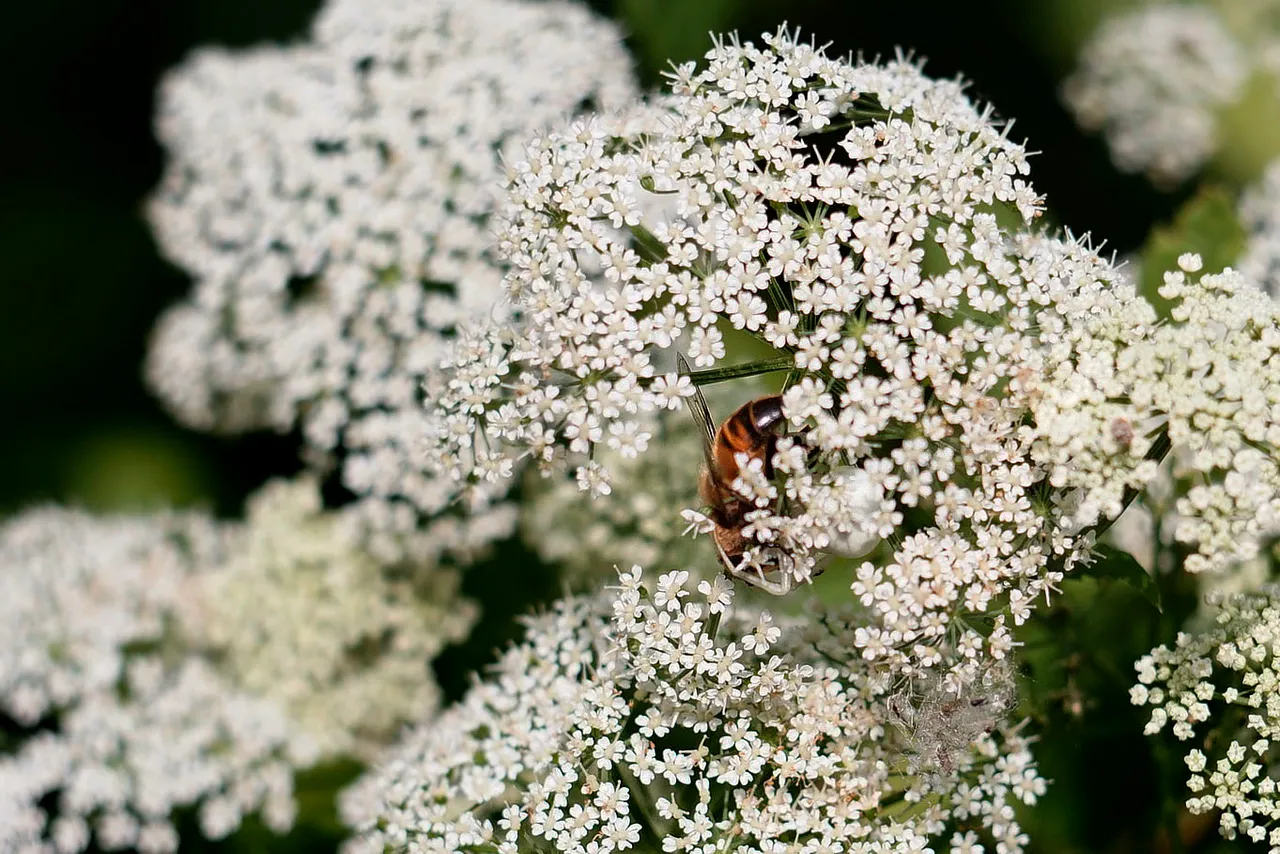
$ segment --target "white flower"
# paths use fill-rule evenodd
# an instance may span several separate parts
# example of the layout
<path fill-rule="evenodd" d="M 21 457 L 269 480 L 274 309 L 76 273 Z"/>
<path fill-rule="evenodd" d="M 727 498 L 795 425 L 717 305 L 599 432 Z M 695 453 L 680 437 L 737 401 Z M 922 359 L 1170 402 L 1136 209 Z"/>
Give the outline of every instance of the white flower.
<path fill-rule="evenodd" d="M 311 477 L 292 482 L 271 482 L 249 500 L 246 523 L 230 532 L 227 557 L 199 578 L 197 598 L 186 610 L 185 630 L 194 635 L 190 643 L 205 646 L 238 689 L 278 704 L 325 755 L 365 755 L 392 738 L 403 723 L 425 717 L 440 701 L 429 663 L 443 647 L 466 636 L 476 617 L 475 605 L 457 595 L 459 579 L 456 570 L 410 564 L 383 567 L 342 538 L 334 513 L 321 512 L 319 488 Z"/>
<path fill-rule="evenodd" d="M 1134 704 L 1153 706 L 1147 734 L 1155 734 L 1171 724 L 1173 733 L 1182 742 L 1195 738 L 1201 749 L 1190 749 L 1186 757 L 1191 795 L 1185 805 L 1194 814 L 1220 812 L 1220 831 L 1229 840 L 1239 831 L 1260 842 L 1268 836 L 1252 834 L 1253 829 L 1273 826 L 1280 815 L 1280 799 L 1277 795 L 1280 767 L 1275 762 L 1272 744 L 1280 734 L 1280 660 L 1276 655 L 1276 641 L 1280 636 L 1280 589 L 1273 585 L 1258 592 L 1211 596 L 1217 623 L 1198 633 L 1179 632 L 1175 648 L 1160 646 L 1136 663 L 1139 682 L 1131 694 Z M 1269 837 L 1270 854 L 1280 853 L 1280 837 Z"/>
<path fill-rule="evenodd" d="M 812 852 L 841 839 L 850 851 L 922 851 L 945 843 L 949 821 L 964 821 L 974 837 L 1004 840 L 1008 852 L 1022 852 L 1025 840 L 1009 810 L 1015 800 L 1032 803 L 1044 789 L 1024 738 L 1005 725 L 1007 678 L 994 677 L 987 695 L 976 681 L 968 693 L 950 694 L 940 682 L 898 685 L 849 651 L 845 617 L 833 614 L 813 626 L 788 618 L 782 632 L 763 630 L 769 619 L 757 612 L 727 613 L 713 632 L 706 620 L 712 601 L 696 594 L 686 572 L 658 578 L 663 597 L 651 596 L 634 567 L 615 591 L 561 602 L 549 613 L 529 620 L 526 641 L 504 654 L 491 681 L 479 684 L 454 708 L 418 730 L 343 797 L 344 816 L 359 829 L 353 851 L 466 850 L 472 846 L 501 851 L 607 852 L 660 843 L 665 851 L 769 852 L 778 838 Z M 917 724 L 911 733 L 885 725 L 897 708 Z M 952 721 L 945 748 L 933 734 Z M 927 810 L 899 809 L 902 803 L 928 803 Z"/>
<path fill-rule="evenodd" d="M 1083 127 L 1104 130 L 1116 165 L 1125 172 L 1145 171 L 1153 180 L 1165 183 L 1175 183 L 1195 173 L 1216 150 L 1219 113 L 1241 96 L 1254 57 L 1246 44 L 1236 38 L 1213 7 L 1185 4 L 1154 4 L 1109 17 L 1083 48 L 1076 72 L 1064 82 L 1063 96 Z"/>
<path fill-rule="evenodd" d="M 414 460 L 428 426 L 420 404 L 422 377 L 439 361 L 454 328 L 469 317 L 488 315 L 501 297 L 501 271 L 489 223 L 507 160 L 532 131 L 586 106 L 608 106 L 633 92 L 628 61 L 613 26 L 570 3 L 508 0 L 332 0 L 320 13 L 311 40 L 288 48 L 265 47 L 239 53 L 205 48 L 162 82 L 156 132 L 170 153 L 167 171 L 149 211 L 162 250 L 196 279 L 193 293 L 160 320 L 147 367 L 151 384 L 183 422 L 205 429 L 301 428 L 311 463 L 340 465 L 343 484 L 360 499 L 350 510 L 353 527 L 384 560 L 431 559 L 448 550 L 462 555 L 510 531 L 515 519 L 511 507 L 479 513 L 498 496 L 477 486 L 464 495 L 470 519 L 438 516 L 459 497 L 454 485 L 423 476 Z"/>
<path fill-rule="evenodd" d="M 244 816 L 258 811 L 270 827 L 283 831 L 293 822 L 293 766 L 312 761 L 311 747 L 273 703 L 239 692 L 206 660 L 186 655 L 173 627 L 193 592 L 201 569 L 220 557 L 224 538 L 212 521 L 201 517 L 95 518 L 77 512 L 48 508 L 29 511 L 0 526 L 0 627 L 0 709 L 28 729 L 0 759 L 0 851 L 20 850 L 53 842 L 63 854 L 87 849 L 95 838 L 100 847 L 173 851 L 178 839 L 169 817 L 175 809 L 197 807 L 203 834 L 216 838 L 236 829 Z M 55 794 L 55 817 L 45 815 L 42 801 Z"/>

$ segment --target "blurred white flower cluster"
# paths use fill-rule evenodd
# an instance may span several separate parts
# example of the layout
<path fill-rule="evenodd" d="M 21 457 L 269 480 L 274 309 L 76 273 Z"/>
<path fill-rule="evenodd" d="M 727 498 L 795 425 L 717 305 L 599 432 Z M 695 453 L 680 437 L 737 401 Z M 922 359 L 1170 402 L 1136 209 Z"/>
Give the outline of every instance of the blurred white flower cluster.
<path fill-rule="evenodd" d="M 224 538 L 213 522 L 199 517 L 95 518 L 73 511 L 50 508 L 29 511 L 0 526 L 0 633 L 0 711 L 22 728 L 11 752 L 0 752 L 0 851 L 74 853 L 95 846 L 108 850 L 135 848 L 144 852 L 172 852 L 179 842 L 170 815 L 177 808 L 198 807 L 201 832 L 216 839 L 237 828 L 243 816 L 257 811 L 271 828 L 286 830 L 294 820 L 293 767 L 312 761 L 312 747 L 275 704 L 239 691 L 205 660 L 187 655 L 175 624 L 203 570 L 220 558 Z M 55 804 L 53 817 L 44 814 L 47 797 Z"/>
<path fill-rule="evenodd" d="M 1075 353 L 1060 366 L 1054 384 L 1045 388 L 1035 409 L 1041 437 L 1036 457 L 1049 468 L 1052 484 L 1077 489 L 1075 513 L 1079 525 L 1093 524 L 1100 515 L 1114 519 L 1132 493 L 1158 477 L 1157 441 L 1168 441 L 1179 478 L 1190 483 L 1173 504 L 1173 539 L 1197 549 L 1184 563 L 1187 571 L 1220 570 L 1256 554 L 1259 539 L 1280 526 L 1280 399 L 1280 308 L 1250 280 L 1234 270 L 1196 276 L 1203 262 L 1191 253 L 1179 259 L 1180 269 L 1166 273 L 1160 295 L 1173 303 L 1170 320 L 1157 325 L 1154 311 L 1144 303 L 1132 303 L 1126 311 L 1109 311 L 1098 301 L 1099 316 L 1074 343 Z"/>
<path fill-rule="evenodd" d="M 269 483 L 249 501 L 245 525 L 235 528 L 227 558 L 199 579 L 200 591 L 187 611 L 187 631 L 207 649 L 239 690 L 276 702 L 324 755 L 368 756 L 393 739 L 402 724 L 426 718 L 439 704 L 439 692 L 429 666 L 442 648 L 467 636 L 477 615 L 474 605 L 458 596 L 459 575 L 456 570 L 409 564 L 384 567 L 344 539 L 334 514 L 322 512 L 319 490 L 313 479 L 302 478 L 296 481 Z"/>
<path fill-rule="evenodd" d="M 576 463 L 579 484 L 596 494 L 609 493 L 615 472 L 604 455 L 649 459 L 656 410 L 677 409 L 694 390 L 690 377 L 662 370 L 665 350 L 681 350 L 702 370 L 731 362 L 722 329 L 753 334 L 792 375 L 783 403 L 789 424 L 766 473 L 762 465 L 743 465 L 734 488 L 745 507 L 747 550 L 735 572 L 748 579 L 807 581 L 820 553 L 843 539 L 894 537 L 894 547 L 859 568 L 853 592 L 876 617 L 856 638 L 864 654 L 901 663 L 936 661 L 941 638 L 959 633 L 968 649 L 1002 656 L 1012 643 L 1003 608 L 1017 624 L 1092 545 L 1067 494 L 1047 491 L 1033 451 L 1041 441 L 1033 414 L 1062 367 L 1103 320 L 1143 324 L 1150 310 L 1112 265 L 1083 243 L 1029 233 L 1041 202 L 1025 179 L 1025 153 L 952 82 L 931 80 L 909 63 L 865 64 L 835 59 L 780 32 L 762 45 L 719 43 L 701 72 L 689 64 L 673 74 L 673 93 L 621 116 L 586 120 L 536 140 L 516 170 L 502 237 L 520 322 L 461 336 L 430 401 L 440 419 L 434 465 L 461 480 L 481 483 L 506 478 L 526 455 L 548 468 Z M 985 632 L 954 619 L 962 612 L 996 614 Z"/>
<path fill-rule="evenodd" d="M 1246 234 L 1246 244 L 1239 262 L 1240 271 L 1259 284 L 1275 298 L 1280 296 L 1280 160 L 1271 163 L 1260 180 L 1245 190 L 1241 197 L 1237 211 L 1240 223 Z"/>
<path fill-rule="evenodd" d="M 1153 707 L 1146 732 L 1155 735 L 1168 726 L 1179 740 L 1199 739 L 1184 759 L 1191 774 L 1187 782 L 1192 794 L 1185 803 L 1193 814 L 1219 813 L 1219 832 L 1229 840 L 1241 835 L 1255 842 L 1267 842 L 1271 854 L 1280 852 L 1280 768 L 1275 747 L 1280 734 L 1280 660 L 1277 656 L 1277 641 L 1280 637 L 1280 588 L 1271 585 L 1258 592 L 1214 596 L 1216 626 L 1197 634 L 1180 633 L 1174 648 L 1161 646 L 1137 662 L 1138 683 L 1130 690 L 1133 703 Z"/>
<path fill-rule="evenodd" d="M 152 387 L 183 422 L 202 429 L 301 428 L 310 460 L 320 468 L 339 465 L 343 484 L 361 499 L 350 508 L 351 521 L 369 548 L 388 560 L 434 558 L 444 551 L 467 552 L 511 531 L 515 512 L 509 507 L 479 512 L 493 496 L 472 491 L 468 518 L 436 518 L 458 495 L 454 488 L 425 476 L 414 460 L 423 420 L 420 385 L 459 322 L 497 310 L 502 276 L 489 221 L 501 189 L 503 164 L 534 130 L 584 108 L 608 107 L 633 93 L 630 68 L 616 28 L 576 4 L 506 0 L 332 0 L 321 12 L 308 42 L 239 52 L 205 48 L 162 82 L 156 127 L 170 157 L 163 182 L 150 204 L 150 217 L 162 250 L 195 279 L 193 293 L 160 320 L 147 369 Z"/>
<path fill-rule="evenodd" d="M 599 854 L 639 847 L 672 852 L 762 852 L 787 850 L 869 852 L 984 851 L 1021 852 L 1027 841 L 1014 816 L 1014 803 L 1033 803 L 1044 790 L 1024 738 L 1006 724 L 1007 674 L 951 694 L 938 682 L 896 682 L 851 651 L 843 617 L 832 621 L 775 620 L 766 612 L 731 609 L 732 584 L 723 578 L 694 584 L 686 571 L 667 573 L 645 587 L 639 568 L 630 570 L 616 591 L 563 601 L 547 614 L 529 620 L 527 640 L 504 654 L 493 676 L 432 724 L 411 733 L 387 761 L 348 792 L 343 812 L 360 832 L 350 851 L 491 851 L 507 854 L 536 850 Z"/>
<path fill-rule="evenodd" d="M 1082 49 L 1077 70 L 1063 83 L 1063 97 L 1083 127 L 1104 132 L 1116 166 L 1126 172 L 1144 171 L 1158 183 L 1175 183 L 1195 173 L 1216 150 L 1219 113 L 1241 96 L 1255 59 L 1211 5 L 1163 4 L 1156 3 L 1108 17 Z"/>

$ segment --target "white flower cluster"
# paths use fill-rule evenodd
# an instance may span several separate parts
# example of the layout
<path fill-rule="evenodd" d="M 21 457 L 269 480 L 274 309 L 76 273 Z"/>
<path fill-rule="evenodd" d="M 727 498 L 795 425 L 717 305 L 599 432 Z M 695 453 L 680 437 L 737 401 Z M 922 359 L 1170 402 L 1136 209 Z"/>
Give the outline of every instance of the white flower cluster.
<path fill-rule="evenodd" d="M 351 519 L 379 553 L 392 561 L 406 552 L 420 559 L 485 543 L 512 530 L 514 510 L 476 513 L 490 496 L 471 495 L 472 515 L 466 522 L 449 516 L 419 527 L 420 518 L 438 515 L 457 496 L 454 489 L 424 476 L 414 460 L 423 418 L 420 387 L 459 322 L 491 311 L 502 295 L 489 217 L 500 194 L 503 158 L 513 156 L 532 131 L 583 108 L 616 103 L 634 92 L 627 59 L 614 26 L 571 3 L 508 0 L 331 0 L 317 20 L 311 40 L 288 48 L 266 47 L 240 53 L 208 48 L 194 55 L 162 82 L 156 132 L 169 152 L 168 171 L 149 208 L 161 249 L 196 279 L 192 295 L 161 318 L 147 369 L 151 384 L 182 421 L 203 429 L 301 428 L 312 462 L 341 465 L 342 483 L 359 497 Z"/>
<path fill-rule="evenodd" d="M 545 562 L 557 564 L 570 579 L 594 581 L 602 570 L 631 561 L 648 564 L 701 566 L 713 569 L 719 565 L 714 551 L 707 539 L 682 536 L 687 527 L 680 510 L 697 504 L 697 470 L 704 460 L 690 419 L 682 411 L 660 418 L 652 439 L 664 447 L 664 452 L 628 458 L 608 449 L 597 452 L 596 459 L 611 472 L 614 482 L 608 494 L 596 497 L 584 492 L 575 478 L 563 476 L 530 476 L 525 482 L 526 493 L 521 509 L 521 534 Z"/>
<path fill-rule="evenodd" d="M 602 854 L 629 849 L 747 854 L 791 852 L 984 852 L 1021 852 L 1027 840 L 1013 816 L 1014 802 L 1033 803 L 1045 790 L 1023 737 L 1003 723 L 1008 711 L 1002 687 L 944 695 L 941 682 L 895 683 L 850 652 L 842 629 L 813 624 L 814 646 L 800 620 L 774 621 L 767 612 L 733 612 L 731 587 L 723 577 L 693 585 L 686 571 L 668 573 L 647 590 L 638 568 L 621 575 L 620 590 L 562 602 L 549 613 L 528 621 L 528 639 L 502 656 L 492 680 L 478 685 L 443 717 L 410 734 L 399 750 L 348 793 L 343 810 L 360 831 L 352 851 L 553 852 Z"/>
<path fill-rule="evenodd" d="M 611 490 L 605 451 L 623 458 L 643 456 L 653 441 L 653 411 L 680 408 L 694 390 L 690 379 L 659 367 L 678 349 L 702 370 L 731 362 L 723 329 L 755 335 L 792 372 L 784 400 L 787 428 L 772 459 L 741 460 L 735 489 L 748 545 L 735 574 L 776 589 L 810 578 L 819 553 L 853 540 L 897 536 L 896 547 L 862 565 L 853 590 L 878 619 L 857 638 L 867 656 L 929 662 L 942 638 L 954 630 L 1000 657 L 1011 642 L 1002 614 L 989 635 L 952 620 L 961 611 L 997 613 L 1009 602 L 1014 623 L 1089 549 L 1091 537 L 1066 531 L 1030 453 L 1037 436 L 1029 417 L 1046 384 L 1099 315 L 1138 298 L 1110 264 L 1082 243 L 1004 229 L 1002 221 L 1025 229 L 1039 212 L 1039 199 L 1025 179 L 1025 153 L 952 82 L 931 80 L 910 63 L 866 64 L 835 59 L 782 33 L 755 44 L 719 43 L 700 72 L 690 64 L 673 74 L 674 93 L 628 115 L 584 121 L 535 141 L 516 170 L 501 239 L 513 268 L 507 279 L 522 320 L 517 326 L 480 330 L 462 338 L 431 398 L 440 419 L 434 465 L 473 483 L 502 479 L 528 454 L 545 467 L 576 461 L 579 482 L 597 494 Z"/>
<path fill-rule="evenodd" d="M 1254 61 L 1249 48 L 1238 40 L 1214 8 L 1198 5 L 1156 3 L 1107 18 L 1080 53 L 1078 69 L 1063 83 L 1063 98 L 1085 128 L 1104 131 L 1116 166 L 1126 172 L 1145 171 L 1154 181 L 1173 184 L 1195 173 L 1216 150 L 1219 113 L 1240 97 Z"/>
<path fill-rule="evenodd" d="M 1274 161 L 1269 165 L 1261 179 L 1242 194 L 1237 211 L 1240 223 L 1247 235 L 1245 248 L 1239 261 L 1241 272 L 1267 290 L 1274 297 L 1280 297 L 1280 161 Z"/>
<path fill-rule="evenodd" d="M 1179 258 L 1179 270 L 1166 272 L 1160 294 L 1174 304 L 1170 321 L 1156 325 L 1154 311 L 1144 303 L 1129 303 L 1123 311 L 1102 312 L 1075 344 L 1075 353 L 1060 364 L 1053 383 L 1044 389 L 1034 410 L 1041 437 L 1036 458 L 1050 469 L 1053 485 L 1078 489 L 1075 517 L 1080 526 L 1119 515 L 1129 491 L 1143 488 L 1158 477 L 1158 442 L 1168 441 L 1180 479 L 1190 482 L 1174 503 L 1174 540 L 1197 547 L 1184 566 L 1191 572 L 1222 569 L 1256 554 L 1258 539 L 1280 525 L 1280 397 L 1280 306 L 1235 270 L 1197 276 L 1203 261 L 1190 253 Z"/>
<path fill-rule="evenodd" d="M 1176 465 L 1176 455 L 1171 455 L 1161 467 L 1156 480 L 1147 484 L 1142 492 L 1107 531 L 1106 536 L 1111 544 L 1134 557 L 1147 572 L 1157 576 L 1180 572 L 1190 551 L 1177 543 L 1176 535 L 1182 519 L 1174 508 L 1199 481 L 1196 470 Z M 1200 600 L 1195 614 L 1187 623 L 1188 631 L 1213 619 L 1215 609 L 1209 603 L 1213 598 L 1258 590 L 1277 575 L 1277 542 L 1268 540 L 1254 558 L 1237 561 L 1212 573 L 1201 573 L 1195 581 Z"/>
<path fill-rule="evenodd" d="M 219 667 L 240 690 L 275 702 L 324 755 L 367 755 L 392 739 L 405 722 L 423 719 L 437 707 L 440 695 L 429 665 L 443 647 L 467 636 L 477 615 L 474 605 L 458 596 L 459 573 L 442 567 L 406 565 L 385 568 L 343 538 L 335 514 L 322 512 L 319 490 L 313 479 L 304 477 L 296 481 L 270 483 L 249 500 L 246 523 L 233 532 L 226 559 L 200 577 L 198 595 L 186 613 L 186 629 L 211 652 Z"/>
<path fill-rule="evenodd" d="M 144 852 L 173 852 L 179 840 L 169 817 L 176 808 L 198 807 L 202 833 L 214 839 L 233 831 L 247 813 L 259 812 L 270 826 L 283 830 L 293 822 L 293 766 L 311 761 L 310 747 L 271 703 L 239 693 L 204 660 L 183 655 L 173 636 L 175 617 L 193 591 L 199 568 L 218 558 L 223 539 L 212 521 L 198 517 L 94 518 L 77 512 L 50 508 L 29 511 L 0 526 L 0 711 L 19 727 L 10 752 L 0 754 L 0 851 L 75 853 L 95 845 L 108 850 L 134 847 Z M 54 804 L 53 816 L 45 815 L 46 798 Z"/>
<path fill-rule="evenodd" d="M 1261 592 L 1215 596 L 1216 625 L 1200 634 L 1179 633 L 1174 649 L 1162 645 L 1137 662 L 1138 683 L 1130 690 L 1133 703 L 1153 707 L 1146 734 L 1156 734 L 1171 725 L 1174 736 L 1184 741 L 1200 736 L 1209 755 L 1197 747 L 1186 754 L 1191 796 L 1185 804 L 1193 814 L 1219 813 L 1219 829 L 1224 838 L 1235 839 L 1238 833 L 1255 842 L 1267 842 L 1271 854 L 1280 853 L 1280 768 L 1275 747 L 1280 734 L 1280 661 L 1277 644 L 1280 639 L 1280 588 L 1273 586 Z"/>

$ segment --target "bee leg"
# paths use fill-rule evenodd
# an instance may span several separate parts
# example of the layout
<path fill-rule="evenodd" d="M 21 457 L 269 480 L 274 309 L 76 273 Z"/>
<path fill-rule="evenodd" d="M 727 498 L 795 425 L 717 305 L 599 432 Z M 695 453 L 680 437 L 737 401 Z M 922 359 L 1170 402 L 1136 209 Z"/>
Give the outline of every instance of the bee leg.
<path fill-rule="evenodd" d="M 773 595 L 778 596 L 783 596 L 792 591 L 792 580 L 790 575 L 783 575 L 779 581 L 770 581 L 764 580 L 761 587 Z"/>
<path fill-rule="evenodd" d="M 784 596 L 792 590 L 792 580 L 789 574 L 783 574 L 779 580 L 771 582 L 757 566 L 754 575 L 739 571 L 731 571 L 731 574 L 740 579 L 749 585 L 760 589 L 775 596 Z"/>
<path fill-rule="evenodd" d="M 717 537 L 713 536 L 712 540 L 722 561 L 722 569 L 725 574 L 731 578 L 736 578 L 741 580 L 748 584 L 752 582 L 738 571 L 735 564 L 719 541 Z"/>
<path fill-rule="evenodd" d="M 745 570 L 739 565 L 740 561 L 733 561 L 717 538 L 713 537 L 718 552 L 721 558 L 724 572 L 731 577 L 737 579 L 750 586 L 758 588 L 776 596 L 787 595 L 793 588 L 791 573 L 782 572 L 779 581 L 770 581 L 760 567 L 756 566 L 751 567 L 749 571 Z"/>

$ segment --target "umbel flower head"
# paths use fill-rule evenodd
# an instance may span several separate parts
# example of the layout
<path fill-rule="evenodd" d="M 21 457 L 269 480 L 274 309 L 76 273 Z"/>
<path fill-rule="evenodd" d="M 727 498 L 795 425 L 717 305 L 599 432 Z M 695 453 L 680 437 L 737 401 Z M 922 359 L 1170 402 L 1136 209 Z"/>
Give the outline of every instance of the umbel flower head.
<path fill-rule="evenodd" d="M 246 523 L 231 530 L 226 558 L 199 578 L 198 589 L 183 614 L 191 642 L 207 650 L 237 689 L 276 702 L 325 755 L 367 755 L 393 738 L 401 724 L 426 717 L 439 703 L 439 692 L 429 665 L 443 647 L 466 636 L 476 617 L 475 605 L 459 596 L 457 570 L 410 564 L 384 567 L 344 539 L 335 513 L 322 511 L 319 490 L 314 478 L 304 478 L 270 483 L 249 500 Z"/>
<path fill-rule="evenodd" d="M 1239 98 L 1255 60 L 1250 49 L 1235 37 L 1215 8 L 1204 5 L 1155 3 L 1108 18 L 1082 50 L 1078 69 L 1063 84 L 1063 98 L 1085 128 L 1104 131 L 1116 166 L 1126 172 L 1144 171 L 1158 183 L 1176 183 L 1196 172 L 1217 149 L 1219 112 Z"/>
<path fill-rule="evenodd" d="M 775 620 L 766 612 L 731 609 L 732 588 L 723 577 L 694 585 L 686 571 L 667 573 L 647 588 L 635 567 L 614 591 L 561 601 L 547 614 L 528 620 L 528 639 L 502 656 L 492 680 L 476 685 L 458 705 L 416 732 L 344 796 L 344 813 L 360 832 L 352 851 L 608 852 L 632 849 L 748 853 L 780 851 L 781 839 L 798 851 L 979 853 L 994 838 L 999 851 L 1020 852 L 1027 841 L 1013 815 L 1014 802 L 1032 803 L 1045 790 L 1023 737 L 1005 724 L 1008 674 L 996 671 L 957 694 L 936 681 L 891 681 L 850 650 L 844 620 Z"/>
<path fill-rule="evenodd" d="M 312 761 L 311 747 L 274 703 L 238 691 L 208 661 L 186 654 L 173 626 L 201 570 L 219 558 L 224 539 L 213 521 L 199 517 L 96 518 L 74 511 L 44 508 L 29 511 L 0 526 L 0 627 L 0 712 L 10 723 L 0 759 L 0 850 L 78 852 L 95 845 L 106 850 L 129 848 L 158 853 L 176 850 L 178 838 L 170 816 L 178 808 L 197 808 L 201 832 L 214 839 L 233 831 L 244 816 L 258 811 L 269 826 L 284 831 L 294 821 L 293 767 Z"/>
<path fill-rule="evenodd" d="M 910 62 L 871 64 L 835 59 L 783 32 L 756 43 L 719 42 L 701 70 L 685 65 L 672 74 L 672 92 L 623 115 L 585 120 L 536 140 L 515 168 L 501 234 L 517 323 L 464 334 L 429 391 L 438 437 L 428 462 L 470 483 L 501 480 L 526 456 L 548 469 L 575 464 L 579 482 L 598 495 L 611 489 L 607 452 L 626 458 L 653 455 L 654 412 L 682 408 L 699 379 L 780 369 L 789 371 L 783 402 L 786 424 L 772 459 L 741 459 L 735 488 L 746 544 L 736 575 L 779 590 L 810 578 L 821 550 L 896 535 L 858 569 L 854 593 L 878 617 L 857 639 L 867 656 L 927 661 L 950 630 L 1002 654 L 1010 640 L 1001 613 L 991 634 L 952 621 L 961 611 L 997 613 L 1008 600 L 1014 622 L 1086 552 L 1092 539 L 1060 505 L 1030 453 L 1036 441 L 1035 402 L 1092 318 L 1139 300 L 1110 264 L 1083 243 L 1029 233 L 1041 202 L 1027 181 L 1025 152 L 952 81 L 931 80 Z M 726 330 L 754 340 L 754 356 L 731 352 Z M 673 372 L 674 350 L 685 354 L 702 375 Z"/>
<path fill-rule="evenodd" d="M 1200 633 L 1179 633 L 1174 649 L 1161 645 L 1136 663 L 1138 682 L 1130 691 L 1133 703 L 1153 707 L 1146 732 L 1155 735 L 1170 726 L 1178 740 L 1200 739 L 1184 758 L 1189 771 L 1187 808 L 1194 814 L 1219 813 L 1219 832 L 1229 840 L 1241 835 L 1253 841 L 1268 843 L 1271 854 L 1280 853 L 1280 760 L 1275 749 L 1280 730 L 1280 659 L 1276 654 L 1280 628 L 1280 588 L 1272 585 L 1260 592 L 1214 595 L 1210 604 L 1216 608 L 1215 624 Z"/>
<path fill-rule="evenodd" d="M 1196 548 L 1184 563 L 1187 571 L 1219 570 L 1256 554 L 1258 539 L 1280 526 L 1280 309 L 1267 294 L 1236 270 L 1200 275 L 1201 257 L 1189 253 L 1179 259 L 1179 270 L 1167 272 L 1159 294 L 1172 303 L 1170 320 L 1156 325 L 1154 312 L 1144 303 L 1131 304 L 1126 311 L 1105 312 L 1087 325 L 1090 334 L 1075 341 L 1074 354 L 1059 364 L 1054 383 L 1046 386 L 1036 405 L 1036 422 L 1042 426 L 1035 456 L 1049 471 L 1054 486 L 1074 488 L 1076 522 L 1086 526 L 1101 516 L 1114 518 L 1123 507 L 1127 491 L 1143 488 L 1157 477 L 1161 442 L 1173 453 L 1179 482 L 1186 482 L 1172 508 L 1173 539 Z"/>
<path fill-rule="evenodd" d="M 455 489 L 425 476 L 413 462 L 424 417 L 420 405 L 422 376 L 440 359 L 446 341 L 461 319 L 490 311 L 502 291 L 490 220 L 500 188 L 503 162 L 536 129 L 586 106 L 614 104 L 634 91 L 627 59 L 614 26 L 572 3 L 510 0 L 332 0 L 319 15 L 310 40 L 288 48 L 199 51 L 162 81 L 156 126 L 169 155 L 166 174 L 150 205 L 150 218 L 163 252 L 196 279 L 192 295 L 161 318 L 147 365 L 151 386 L 183 422 L 205 430 L 301 429 L 311 462 L 341 465 L 342 484 L 361 499 L 350 510 L 354 527 L 385 560 L 430 559 L 445 551 L 465 553 L 511 530 L 514 511 L 479 512 L 492 496 L 472 489 L 470 518 L 434 518 L 458 496 Z"/>

